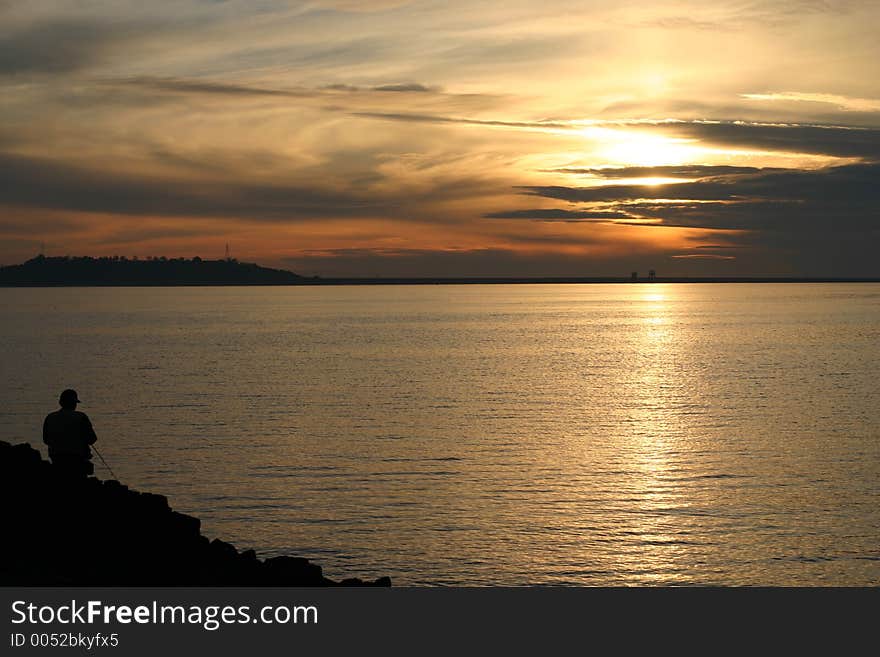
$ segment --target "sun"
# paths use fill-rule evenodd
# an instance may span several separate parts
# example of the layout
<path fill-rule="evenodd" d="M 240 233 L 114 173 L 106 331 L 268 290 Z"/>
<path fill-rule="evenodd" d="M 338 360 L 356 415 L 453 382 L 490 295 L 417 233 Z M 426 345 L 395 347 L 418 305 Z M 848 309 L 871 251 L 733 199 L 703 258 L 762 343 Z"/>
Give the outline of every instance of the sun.
<path fill-rule="evenodd" d="M 583 130 L 583 135 L 597 143 L 597 147 L 594 153 L 605 165 L 620 166 L 641 166 L 650 167 L 657 166 L 680 165 L 694 161 L 705 149 L 695 144 L 697 140 L 648 134 L 642 131 L 614 129 L 599 127 L 590 127 Z"/>
<path fill-rule="evenodd" d="M 616 133 L 606 146 L 599 151 L 601 156 L 607 158 L 610 164 L 629 166 L 652 166 L 681 165 L 693 160 L 700 149 L 694 145 L 694 140 L 666 137 L 633 132 L 625 132 L 621 131 Z"/>

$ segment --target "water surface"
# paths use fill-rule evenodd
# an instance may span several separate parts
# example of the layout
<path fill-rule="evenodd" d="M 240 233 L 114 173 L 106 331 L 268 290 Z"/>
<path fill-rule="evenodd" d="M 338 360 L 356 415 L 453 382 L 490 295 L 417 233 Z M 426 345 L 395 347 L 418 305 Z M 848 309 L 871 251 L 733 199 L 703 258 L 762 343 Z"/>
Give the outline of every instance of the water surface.
<path fill-rule="evenodd" d="M 38 443 L 42 419 L 64 387 L 76 387 L 99 435 L 99 448 L 125 484 L 167 495 L 175 508 L 202 517 L 204 532 L 266 555 L 289 553 L 316 559 L 329 577 L 390 575 L 397 584 L 565 584 L 588 585 L 699 584 L 878 584 L 880 573 L 880 284 L 623 284 L 232 288 L 92 288 L 0 289 L 4 439 Z"/>

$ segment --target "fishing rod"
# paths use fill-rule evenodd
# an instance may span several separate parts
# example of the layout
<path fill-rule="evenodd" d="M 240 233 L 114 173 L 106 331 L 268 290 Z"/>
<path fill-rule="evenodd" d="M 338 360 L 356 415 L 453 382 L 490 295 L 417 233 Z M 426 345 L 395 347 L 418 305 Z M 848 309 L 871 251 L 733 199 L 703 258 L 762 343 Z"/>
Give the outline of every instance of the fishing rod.
<path fill-rule="evenodd" d="M 103 464 L 108 470 L 113 477 L 118 480 L 118 478 L 110 467 L 105 460 L 97 448 L 93 445 L 90 446 L 95 452 L 98 456 Z"/>

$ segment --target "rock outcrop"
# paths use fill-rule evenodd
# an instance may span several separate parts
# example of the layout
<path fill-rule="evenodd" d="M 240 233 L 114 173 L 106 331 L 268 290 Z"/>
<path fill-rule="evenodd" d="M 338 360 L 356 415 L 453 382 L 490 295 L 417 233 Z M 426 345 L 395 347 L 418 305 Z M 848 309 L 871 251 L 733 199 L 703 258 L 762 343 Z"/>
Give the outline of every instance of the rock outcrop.
<path fill-rule="evenodd" d="M 56 586 L 391 586 L 387 576 L 368 583 L 354 578 L 336 582 L 324 577 L 320 566 L 304 558 L 288 556 L 259 559 L 253 550 L 239 552 L 232 544 L 200 535 L 200 519 L 172 510 L 164 496 L 132 490 L 115 480 L 65 477 L 28 444 L 11 445 L 0 440 L 0 492 L 3 502 L 3 535 L 0 541 L 0 585 Z"/>

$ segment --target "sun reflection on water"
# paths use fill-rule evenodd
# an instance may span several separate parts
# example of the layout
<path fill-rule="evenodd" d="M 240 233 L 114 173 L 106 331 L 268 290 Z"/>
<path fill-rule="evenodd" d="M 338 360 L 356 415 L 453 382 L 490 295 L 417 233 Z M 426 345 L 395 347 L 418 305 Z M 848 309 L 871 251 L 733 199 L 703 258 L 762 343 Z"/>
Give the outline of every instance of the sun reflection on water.
<path fill-rule="evenodd" d="M 618 567 L 644 584 L 675 583 L 686 571 L 686 530 L 672 511 L 688 506 L 687 500 L 682 499 L 682 492 L 675 484 L 678 453 L 687 439 L 688 427 L 682 425 L 686 417 L 677 412 L 683 393 L 681 381 L 676 378 L 675 363 L 683 357 L 687 346 L 675 330 L 672 317 L 677 300 L 673 289 L 652 284 L 649 291 L 638 291 L 633 305 L 635 332 L 631 346 L 637 355 L 630 376 L 630 399 L 627 405 L 628 423 L 633 429 L 624 439 L 622 447 L 628 462 L 627 492 L 637 510 L 628 516 L 625 532 L 630 536 L 629 548 L 620 552 Z"/>

